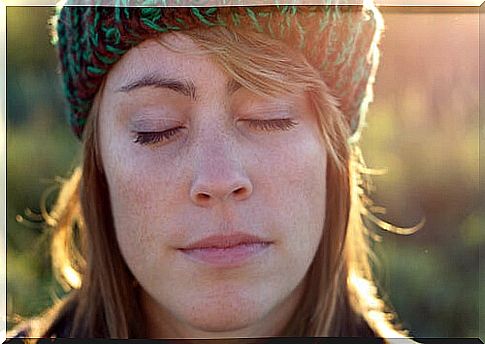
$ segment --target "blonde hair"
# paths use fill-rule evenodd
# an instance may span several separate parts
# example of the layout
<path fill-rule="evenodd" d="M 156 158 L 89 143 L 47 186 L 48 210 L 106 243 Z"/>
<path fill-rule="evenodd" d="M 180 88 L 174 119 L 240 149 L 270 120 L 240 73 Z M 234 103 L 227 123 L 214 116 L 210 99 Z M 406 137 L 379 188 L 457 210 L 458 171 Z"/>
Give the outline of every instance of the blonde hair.
<path fill-rule="evenodd" d="M 366 334 L 361 329 L 368 327 L 368 334 L 386 338 L 406 338 L 407 332 L 398 329 L 392 322 L 395 317 L 378 295 L 370 263 L 369 233 L 362 221 L 362 215 L 367 213 L 365 191 L 368 178 L 364 175 L 365 167 L 357 141 L 350 142 L 350 127 L 339 108 L 338 100 L 332 96 L 321 75 L 307 60 L 303 54 L 291 49 L 283 43 L 259 34 L 223 28 L 188 31 L 184 34 L 190 37 L 232 77 L 243 86 L 266 95 L 282 96 L 305 89 L 318 118 L 325 148 L 328 154 L 327 171 L 327 208 L 322 240 L 307 275 L 306 291 L 295 314 L 282 335 L 295 336 L 357 336 Z M 46 220 L 55 228 L 52 238 L 52 254 L 54 270 L 63 287 L 74 289 L 67 298 L 53 308 L 32 327 L 32 337 L 48 336 L 67 313 L 72 314 L 73 324 L 70 335 L 76 337 L 102 337 L 123 338 L 144 337 L 145 330 L 138 318 L 141 310 L 133 284 L 136 280 L 127 267 L 121 255 L 115 236 L 106 181 L 99 152 L 97 122 L 100 100 L 103 90 L 102 85 L 93 104 L 84 135 L 83 163 L 63 185 L 55 207 Z M 161 44 L 170 47 L 161 35 Z"/>

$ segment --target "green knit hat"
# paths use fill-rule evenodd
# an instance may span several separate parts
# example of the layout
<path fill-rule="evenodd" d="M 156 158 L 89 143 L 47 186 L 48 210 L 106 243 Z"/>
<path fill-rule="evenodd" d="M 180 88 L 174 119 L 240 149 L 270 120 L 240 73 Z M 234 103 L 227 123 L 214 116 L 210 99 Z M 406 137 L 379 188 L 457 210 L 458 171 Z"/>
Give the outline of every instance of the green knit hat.
<path fill-rule="evenodd" d="M 267 34 L 273 38 L 280 39 L 301 50 L 312 65 L 319 71 L 331 92 L 339 101 L 340 109 L 347 119 L 354 137 L 358 135 L 368 104 L 372 99 L 372 86 L 378 62 L 379 52 L 377 46 L 382 28 L 382 18 L 376 7 L 367 1 L 365 5 L 280 6 L 172 7 L 113 7 L 91 6 L 60 6 L 54 19 L 55 30 L 52 43 L 57 44 L 63 77 L 64 91 L 68 102 L 67 111 L 70 123 L 77 136 L 81 137 L 94 98 L 104 78 L 111 68 L 128 50 L 147 39 L 164 32 L 181 31 L 202 27 L 240 27 Z"/>

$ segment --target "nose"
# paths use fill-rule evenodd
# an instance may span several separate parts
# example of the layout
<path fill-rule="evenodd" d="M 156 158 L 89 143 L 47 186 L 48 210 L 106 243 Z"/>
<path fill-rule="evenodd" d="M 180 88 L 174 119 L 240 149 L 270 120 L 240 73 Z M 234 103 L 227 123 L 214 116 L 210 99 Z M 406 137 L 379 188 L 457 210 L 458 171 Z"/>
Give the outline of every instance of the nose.
<path fill-rule="evenodd" d="M 197 161 L 197 167 L 195 173 L 195 177 L 190 189 L 190 198 L 197 206 L 208 207 L 223 202 L 228 202 L 229 200 L 240 201 L 246 199 L 251 195 L 253 188 L 251 181 L 245 172 L 241 163 L 241 159 L 237 155 L 237 153 L 231 153 L 226 149 L 219 148 L 215 149 L 210 149 L 204 152 L 199 151 L 199 159 L 195 159 Z"/>

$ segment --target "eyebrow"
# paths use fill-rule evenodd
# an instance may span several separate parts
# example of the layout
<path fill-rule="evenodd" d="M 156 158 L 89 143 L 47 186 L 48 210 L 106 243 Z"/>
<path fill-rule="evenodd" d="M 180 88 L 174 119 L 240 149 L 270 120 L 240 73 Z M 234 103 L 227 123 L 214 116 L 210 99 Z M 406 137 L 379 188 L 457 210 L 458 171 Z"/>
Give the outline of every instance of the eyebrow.
<path fill-rule="evenodd" d="M 156 75 L 145 75 L 139 79 L 132 81 L 116 90 L 119 92 L 129 92 L 133 90 L 145 87 L 166 88 L 182 94 L 196 101 L 196 90 L 195 86 L 193 82 L 189 80 L 182 81 L 166 78 Z"/>
<path fill-rule="evenodd" d="M 156 75 L 145 75 L 139 79 L 132 81 L 116 90 L 119 92 L 129 92 L 135 89 L 146 87 L 166 88 L 182 94 L 185 96 L 189 97 L 193 100 L 196 100 L 196 88 L 193 82 L 189 80 L 182 81 L 166 78 Z M 235 92 L 242 87 L 241 84 L 233 79 L 230 79 L 226 85 L 226 90 L 227 94 L 231 95 Z"/>

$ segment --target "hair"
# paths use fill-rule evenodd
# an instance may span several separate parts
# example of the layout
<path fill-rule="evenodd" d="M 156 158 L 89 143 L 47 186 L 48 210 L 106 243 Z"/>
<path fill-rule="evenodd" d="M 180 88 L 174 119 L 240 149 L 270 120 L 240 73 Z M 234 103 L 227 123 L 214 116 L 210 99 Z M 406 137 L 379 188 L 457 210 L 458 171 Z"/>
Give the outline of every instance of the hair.
<path fill-rule="evenodd" d="M 396 316 L 378 295 L 371 264 L 370 234 L 363 221 L 369 202 L 365 193 L 369 181 L 358 142 L 349 140 L 351 127 L 339 107 L 338 99 L 332 95 L 319 72 L 308 62 L 303 53 L 290 49 L 284 43 L 259 34 L 224 28 L 184 31 L 191 38 L 233 78 L 242 85 L 258 93 L 274 96 L 288 95 L 304 89 L 319 120 L 325 149 L 328 155 L 327 166 L 327 207 L 322 239 L 306 277 L 306 291 L 282 336 L 376 336 L 386 338 L 403 338 L 408 335 L 395 324 Z M 49 337 L 66 317 L 71 317 L 70 337 L 140 338 L 145 336 L 144 322 L 139 320 L 142 312 L 135 280 L 123 259 L 116 239 L 107 184 L 100 153 L 97 122 L 104 83 L 94 101 L 84 134 L 82 163 L 63 185 L 54 208 L 46 218 L 47 224 L 53 226 L 51 253 L 55 275 L 66 290 L 72 289 L 66 298 L 56 304 L 39 318 L 33 320 L 29 337 Z M 171 48 L 161 34 L 159 43 Z"/>

